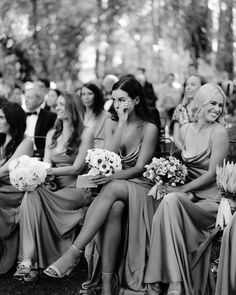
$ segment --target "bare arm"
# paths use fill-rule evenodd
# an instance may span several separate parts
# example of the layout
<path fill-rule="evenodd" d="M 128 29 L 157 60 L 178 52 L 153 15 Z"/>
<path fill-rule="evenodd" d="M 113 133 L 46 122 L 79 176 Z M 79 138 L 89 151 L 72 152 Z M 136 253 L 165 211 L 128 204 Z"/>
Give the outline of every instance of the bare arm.
<path fill-rule="evenodd" d="M 72 166 L 59 167 L 51 168 L 51 174 L 54 175 L 79 175 L 85 166 L 86 162 L 85 163 L 85 158 L 87 154 L 88 149 L 93 148 L 93 142 L 94 136 L 93 132 L 94 131 L 89 128 L 85 128 L 81 138 L 81 143 L 79 147 L 79 151 L 77 156 Z"/>
<path fill-rule="evenodd" d="M 44 154 L 44 159 L 43 161 L 51 164 L 52 163 L 50 153 L 49 147 L 52 141 L 52 136 L 54 132 L 54 130 L 51 130 L 47 133 L 46 140 Z"/>
<path fill-rule="evenodd" d="M 0 169 L 0 178 L 4 177 L 4 176 L 8 175 L 8 168 L 9 164 L 12 160 L 17 158 L 23 155 L 27 155 L 31 157 L 32 157 L 33 153 L 33 142 L 30 138 L 26 137 L 28 138 L 24 138 L 17 148 L 12 156 L 8 160 Z"/>
<path fill-rule="evenodd" d="M 173 136 L 175 146 L 179 149 L 182 149 L 182 146 L 183 144 L 180 138 L 180 126 L 179 122 L 176 122 L 174 123 Z"/>
<path fill-rule="evenodd" d="M 186 192 L 190 192 L 196 190 L 198 190 L 206 186 L 211 183 L 215 179 L 216 175 L 216 166 L 221 164 L 227 155 L 229 142 L 228 138 L 228 134 L 226 130 L 223 126 L 220 126 L 214 130 L 214 134 L 212 134 L 212 149 L 210 161 L 208 170 L 204 174 L 190 182 L 182 186 L 180 186 L 181 191 Z"/>
<path fill-rule="evenodd" d="M 104 148 L 111 151 L 118 153 L 121 143 L 123 128 L 122 124 L 119 125 L 120 124 L 116 122 L 111 120 L 112 119 L 108 119 L 106 122 L 104 132 Z M 118 125 L 117 128 L 115 128 L 116 123 Z"/>

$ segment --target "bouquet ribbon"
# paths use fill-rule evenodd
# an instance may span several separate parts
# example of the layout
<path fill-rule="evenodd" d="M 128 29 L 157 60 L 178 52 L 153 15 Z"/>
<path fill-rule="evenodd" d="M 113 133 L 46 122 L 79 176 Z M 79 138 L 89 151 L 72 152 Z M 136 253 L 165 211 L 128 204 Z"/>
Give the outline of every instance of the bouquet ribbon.
<path fill-rule="evenodd" d="M 228 223 L 229 223 L 232 218 L 232 215 L 230 206 L 229 202 L 227 198 L 222 197 L 220 202 L 216 219 L 216 228 L 219 225 L 223 230 Z"/>
<path fill-rule="evenodd" d="M 150 196 L 157 200 L 162 199 L 166 194 L 165 185 L 161 185 L 156 183 L 149 191 L 148 194 L 148 196 Z"/>

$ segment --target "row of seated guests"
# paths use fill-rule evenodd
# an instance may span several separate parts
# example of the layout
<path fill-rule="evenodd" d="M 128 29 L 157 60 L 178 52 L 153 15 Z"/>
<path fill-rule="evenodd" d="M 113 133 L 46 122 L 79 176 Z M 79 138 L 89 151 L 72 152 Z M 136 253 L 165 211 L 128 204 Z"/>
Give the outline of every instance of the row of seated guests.
<path fill-rule="evenodd" d="M 82 95 L 81 101 L 77 95 L 65 93 L 59 97 L 57 107 L 57 120 L 54 129 L 47 134 L 47 141 L 44 160 L 53 164 L 53 169 L 48 174 L 58 175 L 54 181 L 58 190 L 70 185 L 74 185 L 77 176 L 85 165 L 84 160 L 88 148 L 99 145 L 104 137 L 103 132 L 105 122 L 109 115 L 108 113 L 103 111 L 102 97 L 97 86 L 93 85 L 84 85 L 83 92 L 92 88 L 94 97 L 90 96 L 89 100 L 86 93 Z M 6 186 L 4 186 L 2 199 L 0 200 L 4 202 L 1 206 L 3 222 L 1 224 L 2 234 L 6 239 L 1 240 L 1 254 L 0 273 L 4 273 L 12 267 L 16 259 L 18 235 L 18 215 L 19 207 L 24 194 L 20 193 L 11 186 L 7 174 L 7 169 L 9 161 L 24 154 L 33 156 L 34 144 L 26 132 L 28 126 L 44 135 L 46 130 L 51 126 L 54 119 L 49 112 L 40 107 L 43 101 L 43 97 L 37 87 L 26 90 L 26 103 L 27 110 L 33 111 L 38 110 L 37 114 L 27 115 L 19 105 L 15 103 L 8 103 L 3 98 L 2 102 L 4 106 L 2 110 L 10 127 L 8 131 L 9 135 L 2 137 L 1 158 L 2 169 L 6 175 L 2 184 L 7 184 L 8 193 L 5 195 Z M 83 129 L 83 118 L 86 119 L 86 124 L 90 126 L 90 130 L 93 129 L 93 138 L 88 139 L 86 134 L 83 146 L 81 141 Z M 68 200 L 73 206 L 82 207 L 81 199 L 74 205 L 67 195 Z M 42 151 L 45 142 L 34 142 Z M 61 170 L 55 167 L 62 167 L 70 165 L 68 171 Z M 80 146 L 80 158 L 76 159 L 78 148 Z M 6 200 L 9 200 L 9 194 L 11 197 L 11 202 L 5 204 Z M 89 120 L 86 116 L 87 112 L 90 116 Z M 1 133 L 5 134 L 5 130 L 1 130 Z M 68 176 L 63 176 L 65 172 Z M 71 199 L 74 197 L 72 193 Z"/>
<path fill-rule="evenodd" d="M 141 176 L 145 165 L 150 162 L 155 153 L 158 136 L 158 130 L 149 117 L 144 101 L 142 86 L 135 79 L 124 79 L 114 84 L 112 94 L 117 117 L 112 120 L 108 118 L 104 128 L 105 148 L 120 154 L 124 168 L 110 177 L 97 176 L 93 178 L 93 183 L 104 186 L 93 202 L 89 190 L 76 189 L 74 185 L 75 178 L 69 185 L 65 184 L 54 194 L 44 187 L 39 187 L 33 192 L 24 195 L 20 209 L 20 229 L 19 264 L 15 276 L 30 281 L 37 279 L 42 268 L 47 275 L 59 278 L 69 274 L 78 262 L 86 245 L 94 239 L 101 259 L 101 265 L 97 264 L 93 267 L 101 268 L 102 276 L 102 294 L 113 294 L 118 284 L 124 294 L 163 294 L 163 284 L 168 284 L 168 294 L 210 294 L 209 281 L 209 255 L 212 237 L 215 233 L 214 226 L 218 203 L 215 179 L 215 169 L 217 164 L 221 164 L 227 153 L 228 142 L 226 130 L 221 123 L 224 115 L 226 98 L 222 90 L 214 84 L 207 84 L 201 87 L 196 95 L 193 122 L 184 126 L 181 130 L 184 146 L 182 156 L 189 170 L 189 183 L 174 189 L 168 186 L 168 194 L 160 203 L 146 195 L 152 184 Z M 73 130 L 72 121 L 76 106 L 69 107 L 73 100 L 65 95 L 58 101 L 58 121 L 53 130 L 48 133 L 46 147 L 45 160 L 56 164 L 48 172 L 61 180 L 74 177 L 81 172 L 85 166 L 84 159 L 87 149 L 93 146 L 93 128 L 84 128 L 80 116 L 80 108 L 78 109 L 77 128 Z M 83 226 L 77 238 L 74 237 L 76 227 L 82 215 L 80 208 L 91 202 Z M 1 241 L 10 236 L 2 226 L 8 217 L 5 212 L 1 221 Z M 15 216 L 18 216 L 20 199 L 15 207 Z M 119 247 L 122 254 L 117 256 Z M 87 286 L 92 287 L 92 279 Z M 16 217 L 11 224 L 17 223 Z"/>

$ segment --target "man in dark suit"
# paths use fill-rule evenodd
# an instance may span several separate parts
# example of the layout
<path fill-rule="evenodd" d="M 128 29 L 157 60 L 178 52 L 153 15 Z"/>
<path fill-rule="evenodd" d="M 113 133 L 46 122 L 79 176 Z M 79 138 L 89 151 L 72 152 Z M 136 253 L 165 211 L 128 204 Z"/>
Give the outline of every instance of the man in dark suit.
<path fill-rule="evenodd" d="M 41 107 L 44 100 L 44 94 L 38 87 L 34 86 L 33 87 L 25 91 L 25 101 L 27 120 L 27 125 L 25 134 L 28 136 L 33 138 L 35 147 L 34 156 L 38 157 L 42 159 L 44 154 L 45 142 L 45 138 L 48 132 L 53 126 L 56 119 L 56 114 L 49 111 Z"/>
<path fill-rule="evenodd" d="M 147 81 L 146 73 L 146 69 L 144 68 L 139 67 L 136 71 L 135 77 L 140 83 L 143 87 L 145 96 L 146 103 L 148 107 L 153 108 L 157 107 L 156 106 L 156 102 L 157 98 L 154 92 L 154 90 L 152 84 Z"/>

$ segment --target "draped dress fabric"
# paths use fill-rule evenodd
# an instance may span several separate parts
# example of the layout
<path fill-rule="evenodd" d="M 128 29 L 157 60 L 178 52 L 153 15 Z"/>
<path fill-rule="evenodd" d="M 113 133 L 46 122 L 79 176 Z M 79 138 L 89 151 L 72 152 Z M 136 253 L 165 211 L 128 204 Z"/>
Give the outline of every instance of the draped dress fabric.
<path fill-rule="evenodd" d="M 76 227 L 84 215 L 84 211 L 82 207 L 87 205 L 91 198 L 90 190 L 75 188 L 77 175 L 71 175 L 69 176 L 59 176 L 55 179 L 60 190 L 53 192 L 49 190 L 43 185 L 37 187 L 33 192 L 26 192 L 21 204 L 20 211 L 20 236 L 19 261 L 30 258 L 35 268 L 44 268 L 52 263 L 60 257 L 71 245 L 74 239 Z M 68 155 L 64 152 L 59 153 L 51 152 L 53 167 L 60 167 L 72 165 L 75 159 L 76 155 Z"/>
<path fill-rule="evenodd" d="M 109 112 L 103 110 L 98 116 L 95 116 L 87 122 L 85 122 L 86 127 L 89 127 L 94 129 L 94 148 L 102 148 L 104 144 L 104 129 L 107 119 L 111 117 Z"/>
<path fill-rule="evenodd" d="M 143 282 L 149 247 L 149 242 L 151 231 L 152 220 L 158 203 L 153 198 L 146 196 L 152 185 L 148 180 L 143 177 L 136 178 L 127 180 L 121 180 L 128 189 L 128 213 L 126 219 L 124 220 L 125 226 L 125 232 L 123 237 L 122 235 L 122 253 L 120 253 L 119 270 L 118 269 L 120 290 L 118 294 L 145 294 L 147 290 L 147 286 Z M 98 287 L 101 276 L 101 258 L 94 242 L 87 245 L 85 254 L 88 264 L 88 279 L 82 286 L 84 293 L 91 294 Z M 122 169 L 126 169 L 135 166 L 137 160 L 141 149 L 141 143 L 128 154 L 129 155 L 124 156 L 120 153 L 122 161 Z"/>
<path fill-rule="evenodd" d="M 10 184 L 9 176 L 6 176 L 0 180 L 0 274 L 4 274 L 11 269 L 16 261 L 18 249 L 18 245 L 19 229 L 18 225 L 19 221 L 19 210 L 20 206 L 24 193 L 19 191 Z"/>
<path fill-rule="evenodd" d="M 224 230 L 221 247 L 220 252 L 220 258 L 218 271 L 217 278 L 216 291 L 216 295 L 236 295 L 236 216 L 235 212 L 231 221 Z"/>
<path fill-rule="evenodd" d="M 212 240 L 220 228 L 215 228 L 215 223 L 219 202 L 219 193 L 215 181 L 211 183 L 201 190 L 195 191 L 191 194 L 179 193 L 169 194 L 164 197 L 157 210 L 153 219 L 151 242 L 151 250 L 146 270 L 145 279 L 146 283 L 167 283 L 181 281 L 183 286 L 183 294 L 188 295 L 201 295 L 214 294 L 214 281 L 209 269 Z M 209 147 L 194 157 L 190 155 L 183 149 L 182 156 L 188 168 L 189 176 L 190 181 L 204 174 L 208 168 L 211 154 L 211 141 L 209 137 Z M 189 194 L 193 197 L 191 200 Z"/>

